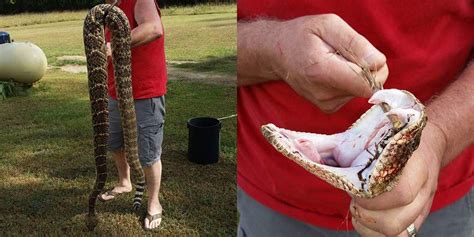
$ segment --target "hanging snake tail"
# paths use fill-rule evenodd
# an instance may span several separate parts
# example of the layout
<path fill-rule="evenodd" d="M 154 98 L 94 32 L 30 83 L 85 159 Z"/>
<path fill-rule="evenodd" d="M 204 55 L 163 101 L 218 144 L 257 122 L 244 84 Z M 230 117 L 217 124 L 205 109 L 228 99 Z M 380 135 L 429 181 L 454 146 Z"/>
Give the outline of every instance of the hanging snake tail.
<path fill-rule="evenodd" d="M 137 182 L 135 186 L 136 188 L 135 196 L 133 200 L 133 209 L 136 210 L 140 209 L 140 208 L 142 204 L 143 195 L 145 188 L 145 184 L 144 182 L 142 183 Z"/>
<path fill-rule="evenodd" d="M 94 151 L 96 170 L 96 178 L 94 187 L 89 197 L 88 213 L 86 219 L 86 225 L 92 231 L 98 223 L 95 208 L 98 195 L 103 191 L 107 178 L 107 170 L 106 163 L 108 132 L 109 123 L 108 116 L 107 60 L 106 47 L 104 36 L 104 26 L 107 25 L 112 34 L 112 43 L 114 63 L 114 67 L 119 105 L 124 135 L 124 147 L 127 160 L 130 166 L 135 172 L 135 181 L 137 185 L 134 201 L 134 207 L 141 205 L 145 182 L 143 170 L 138 159 L 138 152 L 136 120 L 131 86 L 130 51 L 130 27 L 127 19 L 124 13 L 119 9 L 106 4 L 101 4 L 91 9 L 84 22 L 84 41 L 88 72 L 89 88 L 92 116 L 94 139 Z"/>
<path fill-rule="evenodd" d="M 124 149 L 126 156 L 127 162 L 133 171 L 135 178 L 135 196 L 133 200 L 133 207 L 135 210 L 140 208 L 145 187 L 145 178 L 143 169 L 139 161 L 138 150 L 138 139 L 136 118 L 131 79 L 131 67 L 120 66 L 114 63 L 114 70 L 116 81 L 116 89 L 119 105 L 119 109 L 121 117 L 121 124 L 123 129 Z M 108 26 L 113 36 L 112 45 L 112 50 L 114 62 L 119 62 L 120 65 L 131 65 L 131 57 L 130 44 L 131 40 L 130 35 L 130 28 L 129 23 L 125 15 L 121 10 L 121 17 L 113 17 L 118 20 L 110 22 Z"/>

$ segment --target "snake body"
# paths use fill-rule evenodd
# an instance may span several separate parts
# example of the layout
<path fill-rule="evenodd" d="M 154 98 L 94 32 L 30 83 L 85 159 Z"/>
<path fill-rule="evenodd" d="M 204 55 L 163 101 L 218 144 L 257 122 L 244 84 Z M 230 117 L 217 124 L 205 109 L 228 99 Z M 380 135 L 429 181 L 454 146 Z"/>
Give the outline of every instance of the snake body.
<path fill-rule="evenodd" d="M 94 229 L 98 222 L 95 209 L 97 196 L 103 191 L 107 177 L 107 170 L 106 163 L 108 132 L 109 125 L 108 114 L 107 58 L 104 35 L 104 26 L 108 27 L 112 34 L 111 42 L 117 94 L 123 132 L 124 150 L 129 165 L 134 172 L 136 189 L 133 206 L 137 210 L 141 205 L 145 182 L 144 173 L 138 158 L 137 130 L 136 119 L 131 82 L 131 57 L 130 44 L 131 40 L 129 23 L 126 16 L 119 8 L 106 4 L 100 4 L 91 9 L 84 21 L 84 42 L 87 61 L 88 81 L 92 118 L 94 139 L 94 151 L 96 170 L 96 178 L 94 187 L 89 197 L 89 205 L 86 224 L 90 230 Z"/>

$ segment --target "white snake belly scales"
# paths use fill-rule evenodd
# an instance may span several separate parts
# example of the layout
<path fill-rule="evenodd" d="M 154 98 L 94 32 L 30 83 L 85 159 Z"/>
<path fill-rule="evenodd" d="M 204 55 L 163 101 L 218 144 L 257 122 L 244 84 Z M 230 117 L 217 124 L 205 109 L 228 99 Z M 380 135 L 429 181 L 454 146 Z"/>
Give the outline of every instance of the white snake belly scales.
<path fill-rule="evenodd" d="M 375 93 L 369 101 L 375 105 L 364 114 L 346 132 L 330 135 L 299 132 L 279 128 L 272 124 L 263 125 L 261 130 L 265 138 L 281 153 L 308 171 L 336 187 L 344 190 L 355 196 L 371 198 L 390 190 L 395 186 L 402 171 L 409 158 L 419 145 L 421 134 L 427 120 L 426 114 L 423 106 L 414 95 L 406 91 L 392 89 L 390 90 L 381 90 Z M 401 120 L 402 126 L 395 129 L 386 115 L 396 116 Z M 384 112 L 379 105 L 383 103 L 389 104 L 390 111 Z"/>
<path fill-rule="evenodd" d="M 129 23 L 125 14 L 118 8 L 114 6 L 106 4 L 100 4 L 91 9 L 84 21 L 84 38 L 85 52 L 87 59 L 87 63 L 89 86 L 94 138 L 94 152 L 97 175 L 94 187 L 89 197 L 89 207 L 86 224 L 90 230 L 94 229 L 98 222 L 95 210 L 96 200 L 99 194 L 103 191 L 107 177 L 106 159 L 109 121 L 108 120 L 108 99 L 107 76 L 107 59 L 104 35 L 104 27 L 107 26 L 112 35 L 111 45 L 113 50 L 113 61 L 116 84 L 116 88 L 121 119 L 121 124 L 123 129 L 124 151 L 129 165 L 134 172 L 136 188 L 134 203 L 134 208 L 138 209 L 141 205 L 145 182 L 144 173 L 138 158 L 138 151 L 136 118 L 131 83 L 131 59 L 130 44 L 131 40 Z"/>

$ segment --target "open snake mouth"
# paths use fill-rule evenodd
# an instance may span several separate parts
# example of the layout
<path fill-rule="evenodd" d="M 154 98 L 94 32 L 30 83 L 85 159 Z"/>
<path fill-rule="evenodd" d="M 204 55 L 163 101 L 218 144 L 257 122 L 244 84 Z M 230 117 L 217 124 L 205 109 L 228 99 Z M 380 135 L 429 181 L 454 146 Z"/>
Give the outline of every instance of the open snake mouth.
<path fill-rule="evenodd" d="M 266 139 L 280 152 L 312 173 L 338 187 L 358 196 L 372 197 L 391 189 L 399 174 L 406 162 L 418 145 L 422 130 L 426 122 L 426 118 L 423 106 L 410 92 L 393 89 L 377 91 L 368 101 L 375 105 L 363 115 L 346 132 L 329 135 L 293 131 L 277 127 L 272 124 L 263 125 L 261 129 Z M 394 117 L 399 121 L 396 127 L 389 117 Z M 384 111 L 380 105 L 386 105 L 389 111 Z"/>

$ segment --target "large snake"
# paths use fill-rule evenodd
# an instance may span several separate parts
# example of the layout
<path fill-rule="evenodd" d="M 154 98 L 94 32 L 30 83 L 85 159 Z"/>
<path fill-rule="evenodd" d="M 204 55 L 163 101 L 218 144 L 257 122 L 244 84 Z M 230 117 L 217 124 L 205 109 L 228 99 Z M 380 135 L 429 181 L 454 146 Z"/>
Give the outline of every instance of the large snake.
<path fill-rule="evenodd" d="M 421 135 L 427 119 L 424 107 L 414 95 L 407 91 L 392 89 L 377 91 L 368 102 L 375 105 L 364 114 L 345 132 L 329 135 L 292 131 L 269 124 L 262 126 L 261 130 L 265 138 L 281 153 L 308 171 L 336 187 L 344 190 L 355 196 L 370 198 L 374 197 L 384 192 L 392 190 L 396 184 L 408 160 L 419 144 Z"/>
<path fill-rule="evenodd" d="M 107 177 L 107 170 L 106 163 L 108 132 L 109 125 L 108 116 L 107 56 L 104 35 L 104 27 L 107 26 L 112 35 L 111 43 L 117 94 L 123 132 L 124 150 L 128 164 L 135 173 L 136 190 L 133 205 L 135 210 L 140 207 L 145 185 L 144 173 L 138 158 L 137 130 L 136 117 L 131 82 L 131 57 L 130 44 L 131 40 L 129 23 L 125 14 L 117 7 L 107 4 L 100 4 L 91 9 L 84 21 L 84 38 L 85 52 L 87 59 L 88 81 L 91 107 L 94 138 L 94 151 L 96 170 L 96 179 L 94 187 L 89 197 L 89 207 L 86 222 L 87 227 L 92 230 L 98 223 L 95 208 L 97 196 L 103 191 Z"/>

